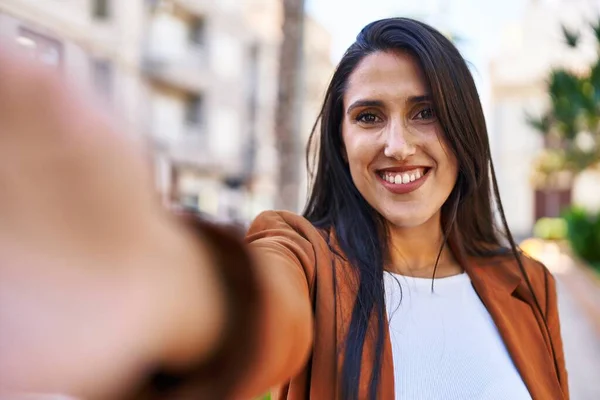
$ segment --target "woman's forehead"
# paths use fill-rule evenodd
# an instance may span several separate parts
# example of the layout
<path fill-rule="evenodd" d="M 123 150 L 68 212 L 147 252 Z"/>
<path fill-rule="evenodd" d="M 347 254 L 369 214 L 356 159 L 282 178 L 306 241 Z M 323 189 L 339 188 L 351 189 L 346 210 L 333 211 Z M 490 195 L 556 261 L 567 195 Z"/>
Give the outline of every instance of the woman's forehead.
<path fill-rule="evenodd" d="M 428 87 L 420 66 L 415 57 L 406 52 L 376 52 L 365 57 L 357 66 L 349 77 L 345 93 L 345 103 L 349 104 L 359 99 L 372 98 L 396 100 L 425 95 L 428 93 Z"/>

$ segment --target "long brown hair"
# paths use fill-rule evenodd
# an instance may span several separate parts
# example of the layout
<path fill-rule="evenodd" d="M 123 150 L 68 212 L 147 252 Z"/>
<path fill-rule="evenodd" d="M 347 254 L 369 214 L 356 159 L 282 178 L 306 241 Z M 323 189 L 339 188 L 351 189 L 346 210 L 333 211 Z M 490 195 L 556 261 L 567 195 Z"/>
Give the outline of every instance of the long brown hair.
<path fill-rule="evenodd" d="M 372 53 L 402 51 L 413 55 L 420 65 L 430 89 L 437 117 L 444 133 L 444 140 L 457 159 L 459 171 L 456 183 L 448 199 L 442 207 L 442 228 L 445 238 L 460 262 L 467 256 L 490 256 L 503 251 L 515 258 L 540 312 L 540 306 L 524 268 L 504 214 L 492 161 L 484 115 L 474 81 L 465 61 L 452 42 L 435 29 L 423 23 L 408 18 L 392 18 L 373 22 L 364 28 L 339 62 L 326 93 L 322 108 L 310 138 L 308 149 L 316 147 L 316 157 L 312 164 L 307 150 L 307 164 L 312 176 L 312 186 L 304 216 L 317 227 L 333 231 L 344 255 L 358 272 L 359 280 L 357 299 L 353 309 L 348 335 L 344 349 L 344 362 L 342 368 L 342 399 L 357 399 L 362 353 L 366 336 L 370 329 L 369 322 L 374 313 L 378 322 L 374 365 L 369 391 L 371 400 L 376 398 L 380 376 L 385 308 L 383 280 L 384 261 L 388 252 L 385 225 L 381 217 L 365 200 L 354 185 L 342 154 L 341 126 L 343 115 L 343 97 L 349 77 L 361 60 Z M 501 221 L 501 230 L 495 222 L 494 204 Z"/>

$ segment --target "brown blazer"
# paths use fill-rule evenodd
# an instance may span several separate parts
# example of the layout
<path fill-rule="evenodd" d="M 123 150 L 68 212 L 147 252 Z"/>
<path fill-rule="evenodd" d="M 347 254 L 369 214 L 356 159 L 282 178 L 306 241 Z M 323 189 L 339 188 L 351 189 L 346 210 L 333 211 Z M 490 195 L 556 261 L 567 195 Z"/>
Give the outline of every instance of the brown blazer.
<path fill-rule="evenodd" d="M 274 262 L 260 268 L 281 268 L 304 279 L 296 279 L 299 285 L 308 285 L 314 314 L 314 329 L 311 355 L 303 370 L 274 391 L 274 399 L 303 399 L 326 400 L 339 398 L 338 388 L 341 381 L 342 353 L 337 351 L 343 343 L 349 324 L 356 286 L 352 268 L 341 257 L 335 256 L 328 246 L 326 236 L 303 217 L 287 212 L 268 211 L 258 216 L 251 225 L 246 238 L 251 248 L 271 257 Z M 569 399 L 568 386 L 558 314 L 555 280 L 543 265 L 531 259 L 523 257 L 528 275 L 546 318 L 554 347 L 554 356 L 540 314 L 535 307 L 533 298 L 518 270 L 516 262 L 508 256 L 483 259 L 471 258 L 464 267 L 476 291 L 490 313 L 522 378 L 534 400 Z M 384 347 L 383 364 L 379 399 L 394 399 L 394 379 L 391 346 L 388 336 Z M 373 340 L 368 337 L 364 350 L 359 399 L 367 398 L 369 376 L 372 370 Z M 334 281 L 336 285 L 337 296 L 334 295 Z M 558 367 L 557 374 L 554 358 Z"/>

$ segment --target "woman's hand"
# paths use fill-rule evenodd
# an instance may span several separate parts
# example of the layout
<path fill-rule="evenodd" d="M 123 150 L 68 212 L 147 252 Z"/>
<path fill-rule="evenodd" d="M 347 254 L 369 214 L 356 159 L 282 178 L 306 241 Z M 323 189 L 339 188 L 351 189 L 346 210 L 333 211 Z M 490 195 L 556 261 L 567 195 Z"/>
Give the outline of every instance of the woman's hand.
<path fill-rule="evenodd" d="M 76 93 L 53 71 L 25 60 L 14 51 L 0 46 L 0 391 L 54 392 L 94 398 L 113 397 L 136 382 L 150 367 L 160 362 L 180 367 L 203 358 L 217 342 L 223 316 L 222 296 L 208 257 L 199 240 L 163 210 L 155 193 L 148 162 L 139 139 L 123 136 L 110 118 Z"/>

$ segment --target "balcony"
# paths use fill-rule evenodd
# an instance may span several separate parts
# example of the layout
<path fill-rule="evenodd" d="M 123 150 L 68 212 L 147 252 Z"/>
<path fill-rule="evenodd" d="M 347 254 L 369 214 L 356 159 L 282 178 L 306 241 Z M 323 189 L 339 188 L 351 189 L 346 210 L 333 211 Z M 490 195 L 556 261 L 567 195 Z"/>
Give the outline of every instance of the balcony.
<path fill-rule="evenodd" d="M 196 169 L 211 173 L 218 171 L 221 167 L 221 163 L 211 150 L 209 142 L 209 138 L 201 128 L 193 126 L 188 126 L 180 129 L 177 135 L 167 136 L 160 132 L 155 132 L 153 139 L 155 147 L 168 154 L 168 156 L 175 164 L 186 165 Z"/>
<path fill-rule="evenodd" d="M 202 92 L 207 85 L 209 77 L 207 72 L 206 51 L 199 46 L 188 45 L 186 49 L 175 54 L 170 54 L 167 52 L 156 49 L 147 49 L 144 53 L 143 57 L 142 68 L 146 75 L 153 80 L 162 84 L 174 87 L 184 91 L 196 93 Z"/>
<path fill-rule="evenodd" d="M 177 10 L 181 10 L 188 14 L 197 15 L 205 15 L 211 8 L 212 5 L 208 3 L 214 0 L 146 0 L 146 5 L 150 10 L 154 11 L 161 8 L 166 9 L 173 11 L 173 7 Z M 213 4 L 212 8 L 214 8 Z"/>

